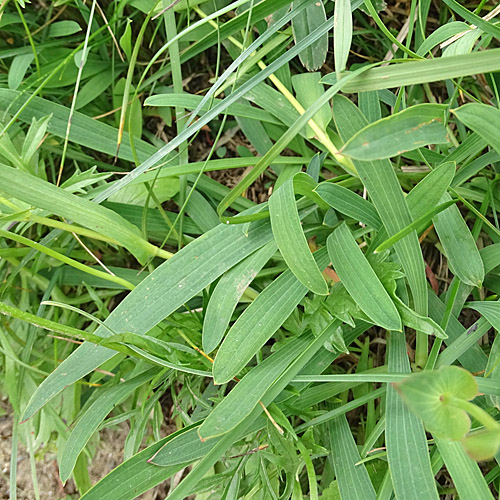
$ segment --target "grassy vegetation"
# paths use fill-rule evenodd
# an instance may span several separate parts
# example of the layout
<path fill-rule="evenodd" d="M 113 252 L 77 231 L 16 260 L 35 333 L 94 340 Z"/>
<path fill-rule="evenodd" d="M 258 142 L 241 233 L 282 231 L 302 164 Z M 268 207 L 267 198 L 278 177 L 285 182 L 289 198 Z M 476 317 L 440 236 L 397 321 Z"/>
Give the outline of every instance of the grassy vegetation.
<path fill-rule="evenodd" d="M 500 487 L 500 339 L 500 228 L 496 208 L 500 203 L 500 46 L 499 6 L 490 1 L 416 0 L 384 3 L 378 0 L 199 0 L 37 1 L 7 0 L 0 3 L 0 390 L 11 406 L 13 422 L 10 498 L 17 499 L 17 448 L 27 448 L 32 462 L 32 498 L 47 498 L 37 484 L 36 459 L 55 452 L 61 482 L 73 481 L 79 494 L 61 493 L 61 498 L 130 500 L 169 480 L 169 499 L 207 499 L 482 500 L 497 498 Z M 89 473 L 102 429 L 120 426 L 128 431 L 119 466 L 93 485 Z"/>

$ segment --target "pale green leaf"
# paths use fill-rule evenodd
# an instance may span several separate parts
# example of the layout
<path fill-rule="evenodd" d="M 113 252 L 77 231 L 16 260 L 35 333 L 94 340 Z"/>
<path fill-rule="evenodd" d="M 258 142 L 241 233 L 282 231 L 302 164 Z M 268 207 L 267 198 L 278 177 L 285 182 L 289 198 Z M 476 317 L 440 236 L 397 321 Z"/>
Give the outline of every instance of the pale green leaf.
<path fill-rule="evenodd" d="M 451 270 L 460 280 L 469 285 L 480 287 L 484 278 L 484 269 L 482 260 L 475 242 L 471 233 L 461 214 L 459 209 L 455 204 L 433 217 L 434 226 L 442 245 Z M 452 199 L 446 192 L 441 199 L 439 203 L 444 203 Z"/>
<path fill-rule="evenodd" d="M 351 45 L 352 37 L 352 25 L 351 0 L 338 0 L 335 2 L 333 36 L 334 40 L 334 59 L 337 78 L 339 78 L 341 72 L 345 71 Z"/>
<path fill-rule="evenodd" d="M 436 104 L 422 104 L 413 106 L 393 115 L 368 125 L 358 132 L 346 142 L 340 152 L 345 155 L 360 160 L 368 161 L 388 158 L 431 144 L 447 143 L 447 133 L 443 123 L 445 106 Z"/>

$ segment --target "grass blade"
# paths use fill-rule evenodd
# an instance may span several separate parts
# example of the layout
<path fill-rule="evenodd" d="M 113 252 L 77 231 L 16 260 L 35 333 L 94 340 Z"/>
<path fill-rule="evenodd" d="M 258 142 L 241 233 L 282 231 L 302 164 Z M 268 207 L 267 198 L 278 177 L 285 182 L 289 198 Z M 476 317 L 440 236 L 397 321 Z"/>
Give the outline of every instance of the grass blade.
<path fill-rule="evenodd" d="M 376 493 L 364 464 L 357 464 L 361 459 L 355 442 L 345 415 L 343 415 L 329 422 L 330 446 L 330 453 L 339 487 L 341 498 L 345 498 L 351 500 L 374 500 L 376 497 Z"/>
<path fill-rule="evenodd" d="M 500 138 L 497 132 L 500 126 L 500 110 L 492 106 L 476 103 L 470 103 L 452 111 L 455 116 L 464 124 L 479 135 L 491 145 L 499 155 L 500 153 Z"/>
<path fill-rule="evenodd" d="M 371 90 L 380 90 L 410 85 L 414 85 L 456 78 L 483 73 L 487 73 L 500 70 L 500 48 L 497 48 L 463 55 L 437 58 L 419 61 L 407 61 L 388 66 L 371 69 L 361 75 L 357 76 L 343 87 L 343 91 L 347 93 L 356 93 Z M 323 83 L 332 84 L 336 82 L 336 75 L 332 73 L 323 78 Z"/>
<path fill-rule="evenodd" d="M 459 496 L 464 499 L 472 498 L 479 500 L 493 500 L 493 496 L 490 491 L 487 484 L 477 463 L 467 456 L 461 444 L 455 441 L 435 438 L 436 445 L 440 454 L 443 459 L 457 489 Z"/>
<path fill-rule="evenodd" d="M 112 238 L 130 251 L 141 263 L 145 263 L 148 258 L 156 254 L 156 247 L 142 239 L 138 229 L 115 212 L 72 194 L 41 179 L 16 169 L 0 164 L 0 191 L 8 195 L 16 198 L 28 204 L 45 210 L 75 222 L 102 235 Z"/>
<path fill-rule="evenodd" d="M 433 217 L 434 226 L 441 242 L 448 260 L 449 265 L 452 271 L 460 280 L 469 285 L 480 287 L 484 278 L 484 270 L 483 263 L 474 239 L 457 206 L 455 204 Z M 446 192 L 440 200 L 441 203 L 446 203 L 452 199 Z"/>
<path fill-rule="evenodd" d="M 334 59 L 337 78 L 340 79 L 340 73 L 346 69 L 346 64 L 348 59 L 352 38 L 352 25 L 351 0 L 339 0 L 335 2 L 333 35 L 334 41 Z"/>

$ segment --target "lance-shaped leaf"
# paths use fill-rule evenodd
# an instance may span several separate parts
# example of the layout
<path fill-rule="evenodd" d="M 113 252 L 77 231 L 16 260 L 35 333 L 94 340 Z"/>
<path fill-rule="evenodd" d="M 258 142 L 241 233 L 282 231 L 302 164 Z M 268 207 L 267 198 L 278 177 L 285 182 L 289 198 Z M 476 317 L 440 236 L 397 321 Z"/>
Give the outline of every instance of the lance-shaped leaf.
<path fill-rule="evenodd" d="M 235 308 L 238 302 L 248 286 L 265 264 L 276 251 L 276 244 L 271 242 L 229 270 L 220 280 L 213 292 L 207 307 L 204 319 L 203 327 L 202 340 L 203 349 L 206 353 L 210 353 L 217 347 L 224 335 L 228 326 Z"/>
<path fill-rule="evenodd" d="M 348 140 L 340 152 L 345 155 L 360 160 L 369 161 L 388 158 L 431 144 L 447 143 L 447 134 L 443 123 L 445 106 L 436 104 L 422 104 L 413 106 L 400 112 L 377 121 L 365 127 Z"/>
<path fill-rule="evenodd" d="M 299 281 L 310 290 L 319 295 L 327 295 L 328 287 L 318 266 L 313 257 L 302 229 L 294 194 L 293 180 L 289 179 L 273 193 L 269 200 L 269 210 L 274 238 L 285 261 Z"/>
<path fill-rule="evenodd" d="M 318 185 L 314 191 L 329 205 L 336 210 L 346 215 L 364 223 L 378 230 L 382 227 L 382 223 L 378 214 L 373 204 L 366 200 L 349 189 L 339 185 L 325 182 Z"/>
<path fill-rule="evenodd" d="M 335 269 L 341 281 L 351 296 L 365 314 L 376 324 L 386 329 L 400 331 L 402 327 L 400 316 L 393 302 L 363 253 L 359 248 L 347 225 L 343 223 L 328 237 L 327 246 L 329 255 Z"/>
<path fill-rule="evenodd" d="M 260 293 L 254 301 L 242 314 L 230 329 L 216 355 L 213 367 L 214 381 L 218 384 L 226 383 L 239 373 L 259 350 L 272 336 L 290 315 L 307 293 L 307 288 L 299 281 L 291 271 L 286 271 Z M 328 262 L 327 250 L 322 248 L 314 254 L 320 268 L 326 266 Z"/>
<path fill-rule="evenodd" d="M 293 18 L 292 25 L 295 43 L 297 45 L 312 32 L 327 20 L 324 6 L 322 1 L 309 2 L 305 0 L 309 5 L 299 14 Z M 312 44 L 307 47 L 299 53 L 300 60 L 307 70 L 312 71 L 319 69 L 324 63 L 326 59 L 328 48 L 328 35 L 326 32 Z M 296 0 L 292 4 L 294 8 L 302 4 L 304 0 Z"/>
<path fill-rule="evenodd" d="M 466 284 L 480 287 L 484 278 L 484 267 L 480 254 L 473 237 L 458 208 L 455 204 L 433 217 L 434 226 L 441 242 L 448 260 L 449 265 L 453 273 L 462 281 Z M 441 198 L 440 203 L 444 203 L 452 199 L 446 192 Z"/>

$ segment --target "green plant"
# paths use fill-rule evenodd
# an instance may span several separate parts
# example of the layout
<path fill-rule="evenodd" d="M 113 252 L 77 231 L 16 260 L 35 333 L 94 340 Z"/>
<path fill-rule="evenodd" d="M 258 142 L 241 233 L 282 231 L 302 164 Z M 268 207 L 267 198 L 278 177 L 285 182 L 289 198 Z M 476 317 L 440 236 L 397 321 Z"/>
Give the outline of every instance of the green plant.
<path fill-rule="evenodd" d="M 10 495 L 16 497 L 16 448 L 20 439 L 32 456 L 34 497 L 40 498 L 33 459 L 54 444 L 62 482 L 72 478 L 84 500 L 131 499 L 171 478 L 170 499 L 291 498 L 433 500 L 450 494 L 463 499 L 489 499 L 499 490 L 498 341 L 490 331 L 500 329 L 499 289 L 500 229 L 497 219 L 500 111 L 497 86 L 500 67 L 496 13 L 486 2 L 464 7 L 453 0 L 408 2 L 408 13 L 390 16 L 379 1 L 200 0 L 184 1 L 51 2 L 47 13 L 15 0 L 0 5 L 6 38 L 2 43 L 0 162 L 0 341 L 1 385 L 14 411 Z M 128 422 L 122 464 L 92 486 L 88 470 L 100 429 Z M 228 187 L 215 174 L 241 168 Z M 166 437 L 161 424 L 166 418 L 177 429 Z M 256 180 L 261 186 L 257 197 L 250 191 Z M 175 487 L 173 477 L 189 472 Z"/>

